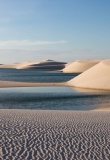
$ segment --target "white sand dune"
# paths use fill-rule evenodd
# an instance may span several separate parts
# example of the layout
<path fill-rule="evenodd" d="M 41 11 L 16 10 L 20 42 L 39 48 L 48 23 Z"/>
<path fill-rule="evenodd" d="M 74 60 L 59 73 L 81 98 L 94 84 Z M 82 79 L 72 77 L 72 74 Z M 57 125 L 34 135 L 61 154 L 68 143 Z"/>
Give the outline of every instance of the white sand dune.
<path fill-rule="evenodd" d="M 24 63 L 20 63 L 10 64 L 2 64 L 1 63 L 0 68 L 15 68 L 16 69 L 20 67 L 24 67 L 25 69 L 25 67 L 39 62 L 22 62 Z"/>
<path fill-rule="evenodd" d="M 52 60 L 47 59 L 47 60 L 42 61 L 38 62 L 39 61 L 35 62 L 30 62 L 32 61 L 27 62 L 12 64 L 0 64 L 0 68 L 8 68 L 23 69 L 47 69 L 52 70 L 50 69 L 56 70 L 63 69 L 65 67 L 66 63 L 64 62 L 59 62 Z"/>
<path fill-rule="evenodd" d="M 110 156 L 110 120 L 109 122 L 110 116 L 110 111 L 105 112 L 89 111 L 61 111 L 25 110 L 8 110 L 0 109 L 0 116 L 1 122 L 0 120 L 1 138 L 1 160 L 11 159 L 26 160 L 36 159 L 37 160 L 45 160 L 49 159 L 56 160 L 97 160 L 109 160 Z"/>
<path fill-rule="evenodd" d="M 1 63 L 0 68 L 16 68 L 18 64 L 2 64 Z"/>
<path fill-rule="evenodd" d="M 47 59 L 48 60 L 46 60 L 39 62 L 27 62 L 26 64 L 26 62 L 22 64 L 20 64 L 15 68 L 20 69 L 56 69 L 54 70 L 59 69 L 60 69 L 64 68 L 66 63 L 64 62 L 59 62 Z"/>
<path fill-rule="evenodd" d="M 70 63 L 67 65 L 66 66 L 63 70 L 62 68 L 62 72 L 67 73 L 81 73 L 87 70 L 100 62 L 102 60 L 77 60 L 77 61 Z"/>
<path fill-rule="evenodd" d="M 38 64 L 40 62 L 32 62 L 31 61 L 27 62 L 19 63 L 16 67 L 16 69 L 23 69 L 28 66 L 35 64 Z"/>
<path fill-rule="evenodd" d="M 70 62 L 66 64 L 65 67 L 66 67 L 73 63 L 74 62 Z"/>
<path fill-rule="evenodd" d="M 75 78 L 67 82 L 70 86 L 85 88 L 98 89 L 110 90 L 110 59 L 106 60 L 104 60 L 99 63 L 93 67 L 81 74 Z"/>

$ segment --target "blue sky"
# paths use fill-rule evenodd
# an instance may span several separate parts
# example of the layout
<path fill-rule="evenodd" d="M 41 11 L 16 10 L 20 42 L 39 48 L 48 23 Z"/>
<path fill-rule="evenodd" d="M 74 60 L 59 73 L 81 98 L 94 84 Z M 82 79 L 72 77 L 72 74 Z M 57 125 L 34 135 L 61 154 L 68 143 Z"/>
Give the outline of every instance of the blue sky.
<path fill-rule="evenodd" d="M 61 61 L 72 61 L 76 59 L 89 58 L 110 58 L 110 0 L 18 0 L 0 0 L 0 59 L 0 63 L 8 63 L 24 61 L 33 61 L 42 60 L 47 58 Z"/>

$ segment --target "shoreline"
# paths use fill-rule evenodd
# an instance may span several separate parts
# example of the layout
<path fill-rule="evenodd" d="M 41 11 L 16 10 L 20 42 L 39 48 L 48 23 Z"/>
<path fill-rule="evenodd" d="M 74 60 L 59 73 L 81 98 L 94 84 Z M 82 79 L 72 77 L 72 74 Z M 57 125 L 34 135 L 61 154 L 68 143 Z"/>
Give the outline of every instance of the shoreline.
<path fill-rule="evenodd" d="M 19 87 L 38 87 L 53 86 L 67 86 L 69 85 L 65 82 L 61 83 L 39 83 L 35 82 L 37 83 L 31 82 L 23 82 L 9 81 L 0 81 L 0 88 L 4 88 Z"/>
<path fill-rule="evenodd" d="M 71 87 L 78 89 L 82 89 L 95 90 L 106 91 L 110 91 L 110 89 L 100 88 L 85 87 L 78 87 L 80 86 L 77 87 L 68 83 L 68 81 L 64 82 L 44 82 L 46 83 L 40 82 L 25 82 L 11 81 L 6 81 L 0 80 L 0 88 L 6 88 L 21 87 L 43 87 L 54 86 L 52 87 L 56 86 Z"/>

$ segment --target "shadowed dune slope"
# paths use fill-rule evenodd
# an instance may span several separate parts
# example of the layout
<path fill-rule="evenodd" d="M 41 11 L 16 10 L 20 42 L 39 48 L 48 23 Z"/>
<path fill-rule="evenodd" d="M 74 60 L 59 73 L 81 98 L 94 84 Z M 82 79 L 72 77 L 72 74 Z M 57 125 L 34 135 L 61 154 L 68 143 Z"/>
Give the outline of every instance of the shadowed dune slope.
<path fill-rule="evenodd" d="M 87 88 L 97 89 L 101 89 L 110 90 L 110 59 L 106 60 L 104 60 L 99 63 L 93 67 L 81 74 L 75 78 L 67 82 L 68 84 L 68 85 L 76 87 Z"/>
<path fill-rule="evenodd" d="M 100 60 L 77 60 L 77 61 L 70 63 L 68 64 L 70 65 L 66 65 L 66 66 L 62 71 L 65 73 L 81 73 L 87 70 L 100 62 Z"/>
<path fill-rule="evenodd" d="M 17 66 L 17 69 L 60 69 L 64 68 L 66 63 L 64 62 L 58 62 L 51 60 L 43 60 L 45 61 L 38 62 L 34 62 L 22 64 Z"/>
<path fill-rule="evenodd" d="M 20 63 L 10 64 L 2 64 L 1 63 L 0 68 L 8 68 L 23 69 L 47 69 L 52 70 L 50 69 L 56 70 L 63 69 L 65 67 L 66 63 L 64 62 L 59 62 L 47 59 L 48 60 L 45 60 L 40 62 L 36 61 L 38 62 L 30 62 L 32 61 Z"/>

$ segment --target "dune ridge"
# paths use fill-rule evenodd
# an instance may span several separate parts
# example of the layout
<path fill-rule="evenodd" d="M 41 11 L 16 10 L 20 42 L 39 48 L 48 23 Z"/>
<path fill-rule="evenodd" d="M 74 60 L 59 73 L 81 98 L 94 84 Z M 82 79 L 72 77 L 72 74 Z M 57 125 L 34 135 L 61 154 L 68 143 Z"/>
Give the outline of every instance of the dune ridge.
<path fill-rule="evenodd" d="M 76 87 L 84 88 L 99 89 L 110 90 L 110 82 L 109 84 L 110 80 L 110 59 L 106 59 L 108 60 L 104 60 L 99 63 L 93 67 L 83 73 L 71 80 L 67 82 L 70 85 Z"/>
<path fill-rule="evenodd" d="M 40 61 L 38 62 L 39 61 L 35 62 L 30 62 L 32 61 L 27 62 L 12 64 L 2 64 L 1 63 L 0 68 L 8 68 L 23 69 L 49 69 L 50 70 L 51 69 L 56 70 L 57 69 L 61 69 L 65 67 L 66 63 L 67 62 L 59 62 L 52 60 L 47 59 L 47 60 Z"/>
<path fill-rule="evenodd" d="M 69 63 L 70 64 L 66 65 L 64 69 L 62 69 L 62 72 L 67 73 L 81 73 L 87 70 L 100 62 L 102 60 L 77 60 L 77 61 Z"/>
<path fill-rule="evenodd" d="M 31 64 L 27 63 L 29 64 L 22 66 L 24 65 L 21 65 L 17 66 L 17 69 L 60 69 L 64 68 L 66 63 L 64 62 L 59 62 L 51 60 L 45 60 L 40 62 L 34 63 L 29 63 Z"/>
<path fill-rule="evenodd" d="M 16 68 L 18 64 L 2 64 L 1 63 L 0 68 Z"/>
<path fill-rule="evenodd" d="M 49 111 L 37 110 L 7 110 L 1 109 L 0 112 L 1 122 L 0 122 L 2 134 L 1 137 L 1 160 L 8 159 L 35 159 L 39 160 L 44 159 L 58 159 L 62 160 L 67 159 L 71 159 L 86 160 L 91 159 L 109 160 L 110 156 L 109 152 L 110 136 L 110 120 L 109 122 L 110 116 L 110 112 L 106 112 L 82 111 L 53 111 L 47 110 Z"/>

